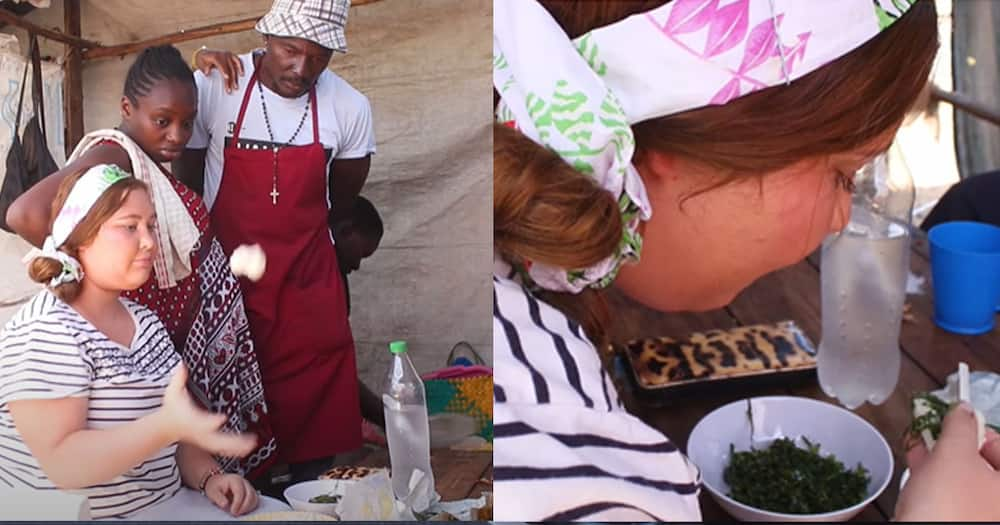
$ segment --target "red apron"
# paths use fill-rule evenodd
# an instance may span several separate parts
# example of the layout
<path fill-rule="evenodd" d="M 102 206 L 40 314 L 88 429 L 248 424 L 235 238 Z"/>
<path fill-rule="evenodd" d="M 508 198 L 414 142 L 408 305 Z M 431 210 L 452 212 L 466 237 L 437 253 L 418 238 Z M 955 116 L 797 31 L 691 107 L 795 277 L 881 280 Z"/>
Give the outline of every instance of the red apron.
<path fill-rule="evenodd" d="M 357 449 L 362 444 L 360 407 L 354 345 L 346 308 L 345 292 L 327 225 L 327 159 L 319 139 L 315 86 L 310 92 L 313 138 L 310 145 L 281 147 L 278 153 L 277 204 L 272 204 L 273 152 L 268 149 L 242 149 L 238 147 L 244 116 L 257 78 L 256 71 L 248 81 L 231 142 L 224 150 L 224 166 L 220 188 L 211 212 L 213 225 L 227 256 L 240 244 L 260 244 L 267 257 L 265 275 L 257 282 L 241 280 L 251 331 L 256 345 L 267 403 L 281 459 L 292 464 Z"/>

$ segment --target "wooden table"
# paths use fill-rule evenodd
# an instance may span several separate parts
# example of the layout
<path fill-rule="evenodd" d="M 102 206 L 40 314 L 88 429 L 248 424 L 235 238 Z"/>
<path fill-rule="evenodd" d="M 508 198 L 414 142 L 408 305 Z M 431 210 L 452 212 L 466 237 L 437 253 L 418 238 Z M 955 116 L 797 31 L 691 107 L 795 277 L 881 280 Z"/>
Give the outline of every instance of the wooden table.
<path fill-rule="evenodd" d="M 491 491 L 492 479 L 492 452 L 454 450 L 446 449 L 433 449 L 431 453 L 431 466 L 437 491 L 443 501 L 451 501 L 479 497 L 483 491 Z M 363 456 L 351 461 L 355 465 L 375 467 L 389 467 L 388 449 L 382 448 L 366 448 Z"/>
<path fill-rule="evenodd" d="M 914 239 L 911 266 L 913 273 L 926 278 L 924 295 L 907 296 L 914 321 L 903 323 L 900 339 L 902 354 L 900 377 L 895 391 L 887 401 L 878 406 L 864 405 L 855 411 L 879 430 L 892 447 L 896 464 L 893 479 L 884 493 L 858 516 L 857 520 L 884 521 L 891 518 L 898 495 L 899 477 L 905 466 L 902 436 L 911 419 L 910 398 L 914 392 L 939 389 L 947 376 L 956 371 L 959 360 L 967 362 L 972 370 L 1000 371 L 1000 331 L 995 330 L 981 336 L 961 336 L 946 332 L 934 325 L 926 237 Z M 728 308 L 697 314 L 662 314 L 644 307 L 613 291 L 609 300 L 616 324 L 612 331 L 612 339 L 617 342 L 649 336 L 681 336 L 697 331 L 787 320 L 795 320 L 818 346 L 821 328 L 818 253 L 805 261 L 762 278 L 744 292 Z M 814 380 L 798 386 L 745 389 L 715 393 L 657 406 L 639 401 L 625 393 L 624 398 L 629 409 L 649 424 L 656 427 L 686 450 L 688 435 L 700 418 L 716 408 L 737 399 L 763 395 L 795 395 L 836 402 L 824 394 Z M 701 497 L 703 517 L 706 521 L 731 520 L 705 490 Z"/>

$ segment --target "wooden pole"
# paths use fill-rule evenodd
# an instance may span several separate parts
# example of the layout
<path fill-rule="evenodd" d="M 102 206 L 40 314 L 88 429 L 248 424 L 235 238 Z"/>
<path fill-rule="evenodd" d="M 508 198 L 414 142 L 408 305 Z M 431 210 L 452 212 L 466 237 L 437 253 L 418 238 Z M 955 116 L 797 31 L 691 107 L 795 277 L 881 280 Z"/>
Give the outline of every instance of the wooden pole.
<path fill-rule="evenodd" d="M 136 52 L 151 46 L 169 44 L 248 30 L 253 28 L 260 16 L 256 17 L 223 23 L 182 31 L 146 40 L 120 45 L 95 47 L 86 50 L 83 54 L 83 59 L 88 60 L 118 56 L 122 56 Z"/>
<path fill-rule="evenodd" d="M 65 64 L 64 93 L 65 129 L 65 145 L 67 158 L 84 134 L 84 120 L 82 76 L 82 56 L 80 47 L 68 45 L 68 52 Z M 64 29 L 67 34 L 79 38 L 81 33 L 81 17 L 80 0 L 64 0 Z"/>
<path fill-rule="evenodd" d="M 83 59 L 88 60 L 112 57 L 119 57 L 140 51 L 147 47 L 159 45 L 172 44 L 192 40 L 250 30 L 263 15 L 263 13 L 257 16 L 230 22 L 220 23 L 178 32 L 154 38 L 126 44 L 107 46 L 90 47 L 83 52 Z M 352 0 L 352 7 L 374 3 L 380 0 Z"/>
<path fill-rule="evenodd" d="M 967 96 L 960 93 L 946 91 L 941 89 L 934 85 L 931 89 L 931 94 L 933 98 L 944 101 L 951 104 L 957 109 L 959 109 L 995 125 L 1000 126 L 1000 112 L 996 109 L 976 101 Z"/>
<path fill-rule="evenodd" d="M 67 45 L 80 48 L 99 47 L 100 43 L 82 39 L 77 36 L 72 36 L 62 33 L 41 27 L 25 20 L 6 10 L 0 8 L 0 21 L 26 30 L 49 39 L 63 43 Z"/>

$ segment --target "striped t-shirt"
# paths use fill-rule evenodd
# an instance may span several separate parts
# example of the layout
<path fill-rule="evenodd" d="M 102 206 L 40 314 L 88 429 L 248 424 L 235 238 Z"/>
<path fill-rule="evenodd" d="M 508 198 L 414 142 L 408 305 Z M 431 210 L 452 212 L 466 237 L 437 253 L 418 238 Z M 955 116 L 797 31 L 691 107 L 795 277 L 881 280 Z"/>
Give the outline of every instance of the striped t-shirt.
<path fill-rule="evenodd" d="M 129 349 L 112 341 L 71 307 L 46 290 L 36 296 L 11 319 L 0 334 L 0 487 L 55 489 L 17 432 L 8 407 L 9 401 L 85 397 L 89 403 L 87 429 L 106 429 L 132 421 L 156 411 L 161 405 L 163 394 L 174 368 L 180 361 L 162 324 L 150 310 L 125 299 L 121 300 L 135 321 L 135 334 Z M 175 456 L 176 445 L 171 445 L 114 479 L 102 484 L 70 492 L 88 496 L 92 518 L 126 517 L 172 497 L 180 489 L 181 483 Z"/>
<path fill-rule="evenodd" d="M 495 519 L 501 521 L 701 521 L 698 499 L 700 474 L 670 440 L 623 409 L 593 344 L 587 339 L 581 327 L 507 277 L 494 275 L 494 407 Z"/>

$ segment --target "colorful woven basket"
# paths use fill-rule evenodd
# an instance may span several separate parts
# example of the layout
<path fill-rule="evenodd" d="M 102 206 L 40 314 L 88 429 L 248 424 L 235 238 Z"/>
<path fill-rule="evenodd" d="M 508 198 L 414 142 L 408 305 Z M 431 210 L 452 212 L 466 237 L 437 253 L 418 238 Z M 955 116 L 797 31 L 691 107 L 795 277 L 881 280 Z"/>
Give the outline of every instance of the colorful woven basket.
<path fill-rule="evenodd" d="M 492 371 L 473 348 L 467 342 L 460 342 L 454 346 L 448 358 L 449 367 L 424 375 L 424 381 L 429 415 L 446 412 L 469 415 L 476 420 L 478 427 L 478 434 L 490 442 L 493 440 L 493 380 Z M 463 347 L 473 355 L 474 366 L 452 365 L 456 358 L 456 352 Z"/>

